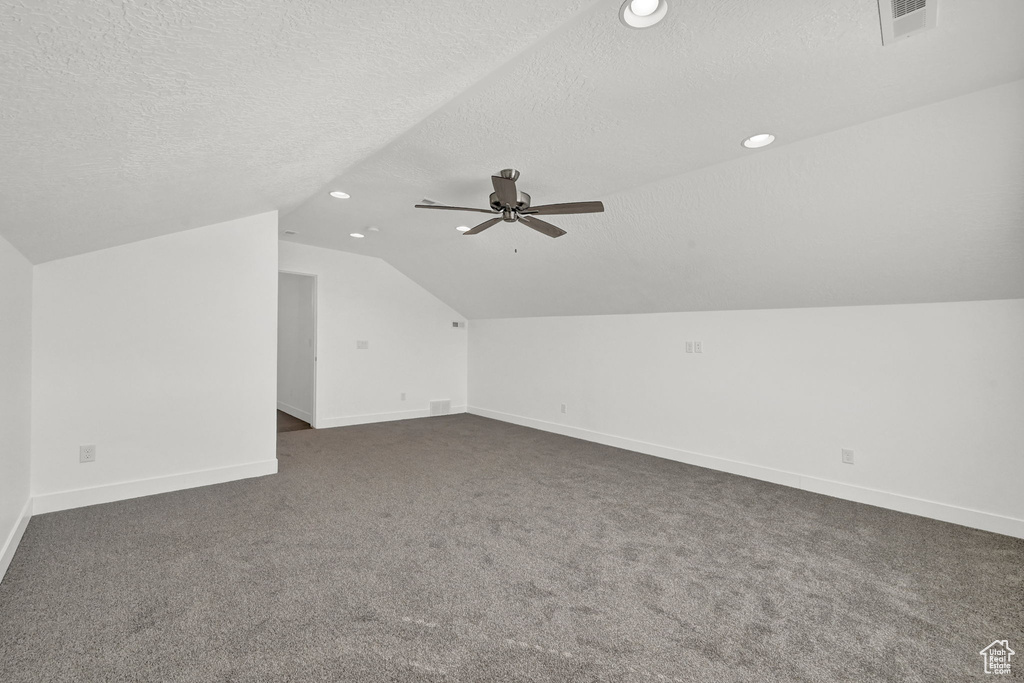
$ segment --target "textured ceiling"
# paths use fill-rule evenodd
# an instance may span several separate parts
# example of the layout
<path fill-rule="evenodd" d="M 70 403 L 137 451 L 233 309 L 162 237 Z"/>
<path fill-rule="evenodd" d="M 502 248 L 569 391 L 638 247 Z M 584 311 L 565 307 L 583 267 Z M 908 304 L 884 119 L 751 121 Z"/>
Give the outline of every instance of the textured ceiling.
<path fill-rule="evenodd" d="M 604 214 L 550 218 L 570 233 L 554 241 L 516 224 L 501 224 L 478 236 L 462 237 L 448 225 L 423 229 L 441 235 L 438 242 L 387 256 L 390 262 L 470 318 L 913 303 L 1024 297 L 1024 80 L 833 132 L 621 192 L 600 195 L 607 206 Z"/>
<path fill-rule="evenodd" d="M 1 149 L 0 232 L 36 262 L 275 208 L 295 241 L 382 257 L 468 317 L 483 317 L 838 305 L 1024 297 L 1024 40 L 1024 2 L 940 0 L 937 29 L 883 48 L 875 0 L 788 0 L 782 3 L 672 1 L 666 22 L 645 32 L 626 29 L 616 19 L 619 2 L 306 2 L 14 3 L 0 0 L 12 19 L 0 28 Z M 424 197 L 451 204 L 485 206 L 490 175 L 510 165 L 522 171 L 519 185 L 539 203 L 602 199 L 607 213 L 552 219 L 570 233 L 554 241 L 521 226 L 501 224 L 478 236 L 464 237 L 453 226 L 472 223 L 474 215 L 412 209 Z M 778 136 L 774 146 L 754 152 L 741 149 L 740 139 L 763 130 Z M 343 202 L 326 196 L 335 187 L 353 195 Z"/>
<path fill-rule="evenodd" d="M 538 0 L 339 2 L 335 0 L 0 0 L 0 232 L 32 261 L 39 262 L 273 209 L 287 210 L 308 197 L 332 177 L 384 145 L 586 6 L 582 0 L 554 3 Z"/>
<path fill-rule="evenodd" d="M 976 2 L 941 1 L 937 29 L 884 48 L 881 44 L 877 5 L 872 0 L 789 0 L 785 3 L 673 2 L 667 20 L 649 31 L 626 30 L 615 18 L 616 2 L 598 3 L 380 151 L 343 173 L 333 184 L 354 195 L 342 203 L 320 192 L 281 220 L 298 241 L 383 257 L 468 317 L 486 317 L 867 304 L 1024 296 L 1023 104 L 1017 88 L 949 106 L 925 106 L 1024 78 L 1024 3 L 1015 0 Z M 522 171 L 519 185 L 538 203 L 602 199 L 607 213 L 551 219 L 570 233 L 553 241 L 519 224 L 501 224 L 478 236 L 460 236 L 452 227 L 484 216 L 412 209 L 421 197 L 463 206 L 485 206 L 490 174 L 510 165 Z M 740 140 L 762 130 L 777 135 L 776 145 L 757 152 L 741 149 Z M 347 237 L 354 230 L 368 235 L 361 241 Z"/>

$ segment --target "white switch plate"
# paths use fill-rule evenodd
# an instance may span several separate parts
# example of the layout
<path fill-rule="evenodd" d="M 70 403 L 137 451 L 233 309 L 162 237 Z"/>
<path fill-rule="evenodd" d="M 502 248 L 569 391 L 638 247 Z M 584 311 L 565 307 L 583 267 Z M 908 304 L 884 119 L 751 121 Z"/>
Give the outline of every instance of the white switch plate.
<path fill-rule="evenodd" d="M 562 414 L 566 414 L 567 412 L 567 405 L 563 403 L 561 405 L 561 412 Z"/>
<path fill-rule="evenodd" d="M 369 348 L 369 342 L 365 340 L 357 340 L 356 344 L 356 348 L 360 350 L 365 350 Z"/>
<path fill-rule="evenodd" d="M 685 344 L 685 349 L 686 353 L 693 353 L 694 345 L 695 344 L 691 341 L 686 341 Z"/>
<path fill-rule="evenodd" d="M 844 449 L 841 448 L 842 462 L 846 464 L 854 464 L 854 451 L 851 449 Z"/>

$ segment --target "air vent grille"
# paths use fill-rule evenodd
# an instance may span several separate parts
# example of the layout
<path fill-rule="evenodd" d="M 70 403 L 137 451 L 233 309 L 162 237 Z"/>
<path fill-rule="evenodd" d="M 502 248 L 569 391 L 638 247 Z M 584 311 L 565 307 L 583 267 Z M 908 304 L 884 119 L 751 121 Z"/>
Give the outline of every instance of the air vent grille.
<path fill-rule="evenodd" d="M 888 45 L 894 42 L 917 34 L 936 27 L 937 5 L 940 0 L 878 0 L 878 7 L 879 11 L 883 45 Z"/>
<path fill-rule="evenodd" d="M 429 402 L 430 416 L 434 416 L 449 415 L 451 406 L 450 400 L 432 400 Z"/>
<path fill-rule="evenodd" d="M 925 8 L 927 3 L 926 0 L 892 0 L 892 15 L 895 20 L 905 15 Z"/>

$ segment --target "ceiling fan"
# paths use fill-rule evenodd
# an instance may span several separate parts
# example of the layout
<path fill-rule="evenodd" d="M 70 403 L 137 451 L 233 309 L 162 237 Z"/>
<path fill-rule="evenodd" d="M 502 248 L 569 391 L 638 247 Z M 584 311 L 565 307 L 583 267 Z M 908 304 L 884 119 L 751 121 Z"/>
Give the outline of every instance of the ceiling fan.
<path fill-rule="evenodd" d="M 520 174 L 516 169 L 503 169 L 499 175 L 492 176 L 492 183 L 495 191 L 489 195 L 490 209 L 482 209 L 446 206 L 434 204 L 417 204 L 414 208 L 466 211 L 498 215 L 463 233 L 465 235 L 475 235 L 503 221 L 513 223 L 518 221 L 537 231 L 554 238 L 567 234 L 564 230 L 536 217 L 542 215 L 559 215 L 604 212 L 604 205 L 599 201 L 566 203 L 532 206 L 530 195 L 517 190 L 516 181 Z"/>

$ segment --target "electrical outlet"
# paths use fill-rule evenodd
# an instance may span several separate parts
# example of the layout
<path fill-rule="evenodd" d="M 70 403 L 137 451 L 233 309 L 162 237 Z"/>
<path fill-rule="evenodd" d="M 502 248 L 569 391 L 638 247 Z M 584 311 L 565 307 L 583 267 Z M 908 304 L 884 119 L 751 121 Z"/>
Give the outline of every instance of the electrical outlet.
<path fill-rule="evenodd" d="M 842 461 L 845 464 L 854 465 L 854 451 L 851 449 L 847 449 L 843 448 L 845 449 L 841 449 Z"/>
<path fill-rule="evenodd" d="M 560 412 L 563 414 L 567 414 L 567 405 L 563 403 L 562 403 L 560 408 Z"/>
<path fill-rule="evenodd" d="M 694 352 L 697 353 L 702 353 L 702 342 L 700 341 L 696 341 L 692 344 L 694 344 Z"/>
<path fill-rule="evenodd" d="M 693 353 L 694 349 L 694 343 L 691 341 L 686 341 L 685 344 L 685 352 L 688 353 Z"/>
<path fill-rule="evenodd" d="M 94 462 L 96 459 L 96 445 L 81 445 L 79 454 L 80 458 L 80 463 Z"/>

